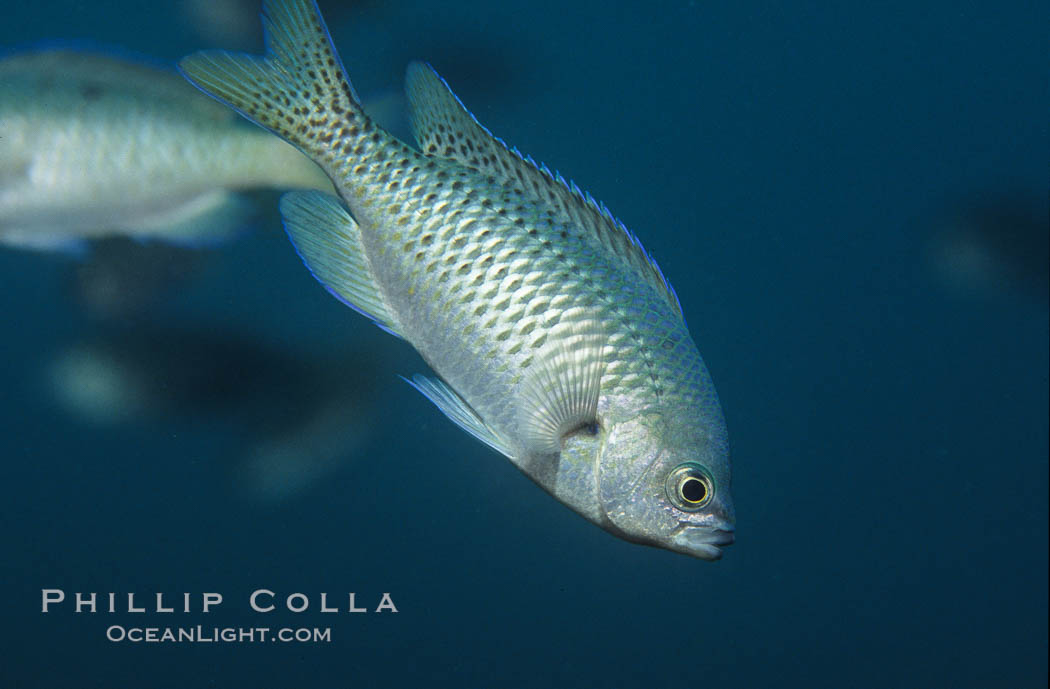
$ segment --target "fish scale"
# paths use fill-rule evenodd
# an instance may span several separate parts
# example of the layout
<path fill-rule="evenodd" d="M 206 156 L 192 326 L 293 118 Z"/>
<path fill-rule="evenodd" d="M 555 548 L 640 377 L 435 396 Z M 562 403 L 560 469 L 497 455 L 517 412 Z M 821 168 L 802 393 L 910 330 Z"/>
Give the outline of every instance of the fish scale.
<path fill-rule="evenodd" d="M 532 362 L 533 351 L 555 332 L 547 332 L 563 316 L 560 308 L 535 314 L 558 293 L 578 294 L 580 319 L 601 321 L 612 338 L 604 384 L 611 388 L 647 382 L 654 397 L 694 388 L 680 366 L 662 367 L 651 352 L 664 341 L 683 341 L 684 327 L 675 328 L 668 308 L 642 283 L 624 281 L 622 273 L 580 239 L 578 230 L 526 204 L 522 192 L 495 187 L 495 177 L 437 159 L 425 158 L 369 124 L 356 137 L 334 138 L 334 147 L 322 149 L 325 167 L 345 195 L 357 219 L 384 230 L 366 236 L 379 286 L 399 286 L 383 292 L 402 320 L 402 331 L 441 376 L 462 393 L 491 425 L 508 434 L 516 433 L 513 407 L 506 404 L 506 392 L 490 382 L 497 377 L 511 386 L 518 384 Z M 468 348 L 464 358 L 494 362 L 479 369 L 457 358 L 447 362 L 449 352 L 462 351 L 461 335 L 472 335 L 475 330 L 486 338 Z M 639 315 L 662 327 L 643 332 L 631 327 Z M 361 150 L 360 155 L 346 160 L 332 152 Z M 530 337 L 539 321 L 546 326 Z M 480 310 L 491 317 L 471 318 Z M 582 276 L 577 280 L 568 280 L 575 270 Z M 624 303 L 638 304 L 633 308 L 621 308 Z M 319 132 L 315 139 L 328 141 Z"/>
<path fill-rule="evenodd" d="M 514 387 L 527 373 L 534 356 L 547 339 L 560 336 L 557 326 L 568 313 L 576 316 L 576 322 L 601 322 L 607 335 L 614 337 L 605 353 L 608 372 L 602 384 L 613 389 L 621 382 L 618 374 L 648 381 L 655 398 L 663 388 L 674 388 L 673 368 L 663 377 L 654 372 L 663 369 L 640 352 L 649 352 L 655 342 L 670 334 L 653 330 L 643 333 L 629 327 L 633 322 L 631 309 L 616 309 L 627 298 L 638 297 L 642 310 L 657 314 L 662 305 L 637 284 L 623 281 L 622 275 L 584 244 L 560 237 L 563 226 L 527 213 L 513 198 L 466 194 L 454 191 L 436 200 L 435 216 L 445 203 L 455 210 L 433 221 L 446 229 L 446 236 L 428 243 L 430 223 L 422 224 L 411 239 L 406 236 L 400 257 L 383 241 L 376 266 L 380 284 L 410 285 L 408 292 L 387 294 L 398 313 L 406 313 L 406 323 L 427 324 L 427 331 L 443 334 L 440 338 L 406 329 L 409 338 L 442 376 L 475 403 L 475 409 L 495 426 L 512 435 L 515 410 L 504 390 L 490 384 L 496 375 Z M 482 338 L 471 347 L 467 358 L 493 362 L 481 369 L 444 361 L 443 352 L 460 349 L 475 332 Z M 550 306 L 558 294 L 574 294 L 578 296 L 564 299 L 577 308 L 569 313 L 564 303 Z M 499 242 L 483 243 L 486 236 L 500 236 Z M 433 190 L 434 184 L 424 180 L 419 184 Z M 467 258 L 475 247 L 480 253 L 473 259 Z M 400 215 L 394 222 L 400 225 L 406 215 Z M 466 239 L 457 249 L 455 239 Z"/>
<path fill-rule="evenodd" d="M 266 2 L 267 59 L 207 51 L 182 60 L 182 71 L 201 88 L 297 146 L 326 170 L 339 194 L 339 200 L 316 193 L 291 193 L 281 201 L 289 236 L 306 265 L 330 292 L 392 333 L 410 342 L 441 378 L 410 381 L 457 424 L 510 459 L 537 483 L 591 521 L 626 539 L 715 560 L 733 537 L 733 511 L 729 491 L 728 445 L 718 396 L 684 321 L 676 294 L 638 240 L 587 194 L 503 144 L 479 124 L 430 67 L 415 62 L 408 70 L 407 92 L 420 153 L 383 131 L 363 113 L 312 1 Z"/>
<path fill-rule="evenodd" d="M 605 207 L 557 174 L 507 146 L 492 134 L 471 115 L 435 71 L 417 63 L 409 67 L 406 89 L 414 114 L 414 132 L 423 151 L 430 155 L 440 154 L 466 166 L 500 179 L 517 193 L 545 207 L 548 216 L 584 230 L 584 238 L 596 240 L 598 245 L 626 260 L 641 278 L 650 282 L 665 296 L 680 315 L 681 307 L 676 295 L 655 263 L 637 240 Z M 440 112 L 459 112 L 458 123 L 444 123 Z M 438 93 L 440 109 L 426 100 Z"/>

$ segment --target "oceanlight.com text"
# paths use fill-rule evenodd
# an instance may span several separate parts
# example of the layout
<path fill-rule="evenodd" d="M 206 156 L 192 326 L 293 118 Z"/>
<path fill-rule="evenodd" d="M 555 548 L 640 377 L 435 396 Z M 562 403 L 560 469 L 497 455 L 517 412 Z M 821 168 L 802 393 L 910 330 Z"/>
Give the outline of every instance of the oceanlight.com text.
<path fill-rule="evenodd" d="M 330 627 L 320 628 L 281 628 L 275 629 L 267 627 L 208 627 L 204 625 L 168 627 L 125 627 L 121 625 L 112 625 L 106 629 L 106 637 L 110 642 L 153 643 L 248 643 L 269 642 L 292 643 L 331 643 L 331 631 Z"/>

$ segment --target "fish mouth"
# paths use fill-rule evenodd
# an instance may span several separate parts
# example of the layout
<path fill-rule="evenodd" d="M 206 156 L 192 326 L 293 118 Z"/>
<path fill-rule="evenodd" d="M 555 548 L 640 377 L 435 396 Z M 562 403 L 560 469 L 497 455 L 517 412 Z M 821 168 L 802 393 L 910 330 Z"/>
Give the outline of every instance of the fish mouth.
<path fill-rule="evenodd" d="M 735 542 L 734 527 L 728 524 L 723 524 L 718 527 L 702 526 L 691 524 L 682 524 L 671 534 L 670 545 L 671 549 L 705 560 L 714 561 L 722 558 L 722 548 Z"/>

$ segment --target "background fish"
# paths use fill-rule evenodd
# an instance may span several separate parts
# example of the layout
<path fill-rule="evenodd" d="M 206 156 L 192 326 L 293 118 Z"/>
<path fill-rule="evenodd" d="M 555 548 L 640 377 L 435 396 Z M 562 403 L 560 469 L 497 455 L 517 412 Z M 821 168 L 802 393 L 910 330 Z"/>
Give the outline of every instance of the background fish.
<path fill-rule="evenodd" d="M 975 191 L 946 205 L 935 217 L 923 219 L 928 233 L 927 253 L 931 265 L 945 286 L 961 293 L 1014 295 L 1035 300 L 1045 308 L 1049 299 L 1050 231 L 1047 221 L 1050 205 L 1045 191 L 1016 189 L 1007 192 Z"/>
<path fill-rule="evenodd" d="M 376 365 L 374 352 L 350 345 L 329 352 L 301 346 L 293 348 L 268 342 L 266 338 L 223 327 L 195 327 L 139 322 L 132 327 L 114 323 L 94 327 L 90 334 L 65 347 L 47 362 L 45 374 L 48 397 L 80 422 L 109 429 L 150 422 L 171 433 L 201 425 L 220 428 L 237 439 L 233 448 L 213 452 L 227 467 L 233 491 L 244 498 L 269 502 L 296 497 L 336 474 L 366 442 L 384 396 L 364 373 Z"/>
<path fill-rule="evenodd" d="M 113 237 L 92 242 L 90 255 L 69 265 L 66 281 L 68 293 L 71 299 L 86 315 L 105 320 L 131 320 L 154 311 L 159 305 L 185 289 L 190 281 L 201 273 L 212 254 L 167 243 L 144 243 L 125 237 Z"/>
<path fill-rule="evenodd" d="M 344 72 L 313 2 L 266 2 L 269 59 L 205 52 L 182 60 L 183 72 L 200 87 L 301 148 L 329 174 L 349 211 L 336 198 L 318 193 L 289 193 L 280 204 L 291 239 L 313 274 L 338 298 L 415 346 L 442 379 L 416 378 L 413 384 L 457 424 L 510 459 L 531 478 L 589 520 L 626 539 L 716 560 L 734 536 L 726 428 L 714 386 L 684 323 L 677 297 L 640 244 L 600 205 L 561 178 L 508 149 L 469 114 L 433 70 L 419 63 L 409 67 L 407 89 L 416 137 L 424 156 L 389 135 L 366 116 Z"/>
<path fill-rule="evenodd" d="M 240 229 L 253 207 L 234 192 L 254 188 L 328 188 L 327 181 L 317 167 L 288 144 L 243 123 L 196 91 L 175 73 L 111 57 L 68 50 L 55 50 L 11 56 L 0 63 L 0 243 L 32 249 L 64 248 L 80 240 L 113 235 L 160 238 L 171 242 L 194 245 L 216 241 Z"/>

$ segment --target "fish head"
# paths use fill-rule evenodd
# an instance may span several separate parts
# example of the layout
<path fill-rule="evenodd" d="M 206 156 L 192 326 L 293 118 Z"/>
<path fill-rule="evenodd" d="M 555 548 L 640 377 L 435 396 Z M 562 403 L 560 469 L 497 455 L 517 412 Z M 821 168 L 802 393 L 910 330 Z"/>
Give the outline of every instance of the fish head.
<path fill-rule="evenodd" d="M 679 414 L 648 413 L 606 423 L 602 429 L 595 474 L 603 527 L 626 540 L 672 550 L 706 560 L 718 560 L 724 547 L 733 543 L 735 517 L 730 491 L 729 451 L 723 424 L 718 418 L 706 432 L 703 425 L 683 423 Z"/>

